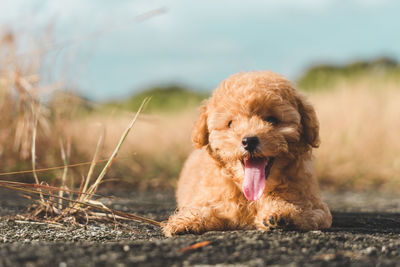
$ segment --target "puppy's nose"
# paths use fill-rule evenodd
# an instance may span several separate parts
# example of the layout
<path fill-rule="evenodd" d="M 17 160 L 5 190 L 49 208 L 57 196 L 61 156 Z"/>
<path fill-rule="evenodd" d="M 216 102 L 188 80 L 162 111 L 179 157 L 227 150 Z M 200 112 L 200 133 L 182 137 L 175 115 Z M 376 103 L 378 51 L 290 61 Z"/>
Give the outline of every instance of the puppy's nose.
<path fill-rule="evenodd" d="M 254 151 L 258 144 L 259 144 L 259 140 L 257 136 L 252 136 L 248 137 L 244 137 L 242 140 L 242 144 L 244 148 L 245 149 L 250 152 Z"/>

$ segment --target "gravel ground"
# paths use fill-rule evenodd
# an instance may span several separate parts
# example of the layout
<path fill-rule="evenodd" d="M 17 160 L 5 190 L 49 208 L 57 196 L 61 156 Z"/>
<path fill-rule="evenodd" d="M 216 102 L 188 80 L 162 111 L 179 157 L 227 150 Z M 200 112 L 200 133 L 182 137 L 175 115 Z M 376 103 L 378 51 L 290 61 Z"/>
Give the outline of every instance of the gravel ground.
<path fill-rule="evenodd" d="M 400 266 L 400 201 L 394 196 L 371 194 L 339 193 L 324 193 L 324 197 L 333 211 L 333 226 L 329 230 L 307 232 L 274 230 L 269 232 L 248 231 L 209 232 L 202 235 L 184 235 L 166 239 L 157 227 L 131 222 L 130 227 L 135 231 L 129 231 L 124 228 L 116 228 L 112 225 L 89 225 L 85 227 L 62 227 L 39 224 L 30 224 L 7 218 L 7 216 L 23 212 L 28 202 L 5 190 L 0 190 L 0 216 L 4 216 L 0 221 L 0 266 L 133 266 L 185 266 L 190 265 L 205 266 L 210 265 L 229 266 L 263 266 L 268 265 L 293 266 Z M 141 193 L 131 194 L 106 203 L 116 209 L 131 212 L 158 220 L 165 220 L 175 207 L 173 193 Z M 208 241 L 196 249 L 185 249 L 194 244 Z"/>

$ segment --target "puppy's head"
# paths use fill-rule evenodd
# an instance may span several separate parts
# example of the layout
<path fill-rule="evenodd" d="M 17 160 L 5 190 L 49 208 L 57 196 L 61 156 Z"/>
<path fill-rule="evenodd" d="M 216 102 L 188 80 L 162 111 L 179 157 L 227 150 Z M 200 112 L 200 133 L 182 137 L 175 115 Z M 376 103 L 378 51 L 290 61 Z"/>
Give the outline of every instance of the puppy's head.
<path fill-rule="evenodd" d="M 265 187 L 265 182 L 276 158 L 281 157 L 291 157 L 305 152 L 319 145 L 319 124 L 314 109 L 300 94 L 296 92 L 285 78 L 272 72 L 251 72 L 235 74 L 223 81 L 202 108 L 200 116 L 193 130 L 193 142 L 196 148 L 206 146 L 211 156 L 217 160 L 222 166 L 235 174 L 236 183 L 240 185 L 247 199 L 252 201 L 260 199 Z"/>

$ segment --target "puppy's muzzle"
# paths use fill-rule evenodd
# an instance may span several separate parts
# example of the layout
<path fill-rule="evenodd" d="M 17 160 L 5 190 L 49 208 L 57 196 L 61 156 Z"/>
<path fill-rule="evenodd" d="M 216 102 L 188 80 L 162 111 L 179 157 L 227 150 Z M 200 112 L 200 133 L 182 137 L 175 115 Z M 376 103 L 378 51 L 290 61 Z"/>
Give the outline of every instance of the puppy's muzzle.
<path fill-rule="evenodd" d="M 243 148 L 249 152 L 253 152 L 255 150 L 259 143 L 259 140 L 257 136 L 250 136 L 248 137 L 244 137 L 242 140 L 242 142 Z"/>

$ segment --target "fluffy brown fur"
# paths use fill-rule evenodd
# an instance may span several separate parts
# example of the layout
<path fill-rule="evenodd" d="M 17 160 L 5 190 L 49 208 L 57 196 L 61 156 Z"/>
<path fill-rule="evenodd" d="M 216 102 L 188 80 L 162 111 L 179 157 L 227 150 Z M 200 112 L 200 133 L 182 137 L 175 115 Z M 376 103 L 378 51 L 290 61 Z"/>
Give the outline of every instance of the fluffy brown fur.
<path fill-rule="evenodd" d="M 255 229 L 266 230 L 273 227 L 293 228 L 307 230 L 329 228 L 331 224 L 331 215 L 327 206 L 321 199 L 318 185 L 314 175 L 312 163 L 312 148 L 319 146 L 319 125 L 314 109 L 291 85 L 285 78 L 273 72 L 259 71 L 260 72 L 239 73 L 231 76 L 222 82 L 202 108 L 200 116 L 193 130 L 193 142 L 196 149 L 188 158 L 181 173 L 176 193 L 178 209 L 163 226 L 164 234 L 169 236 L 181 233 L 201 233 L 212 230 L 245 229 Z M 261 198 L 256 201 L 249 201 L 244 195 L 242 188 L 244 177 L 243 161 L 249 157 L 264 158 L 275 157 Z M 247 136 L 257 136 L 260 141 L 255 151 L 250 153 L 243 148 L 242 139 Z M 279 121 L 275 124 L 267 121 L 269 116 L 273 116 Z"/>

